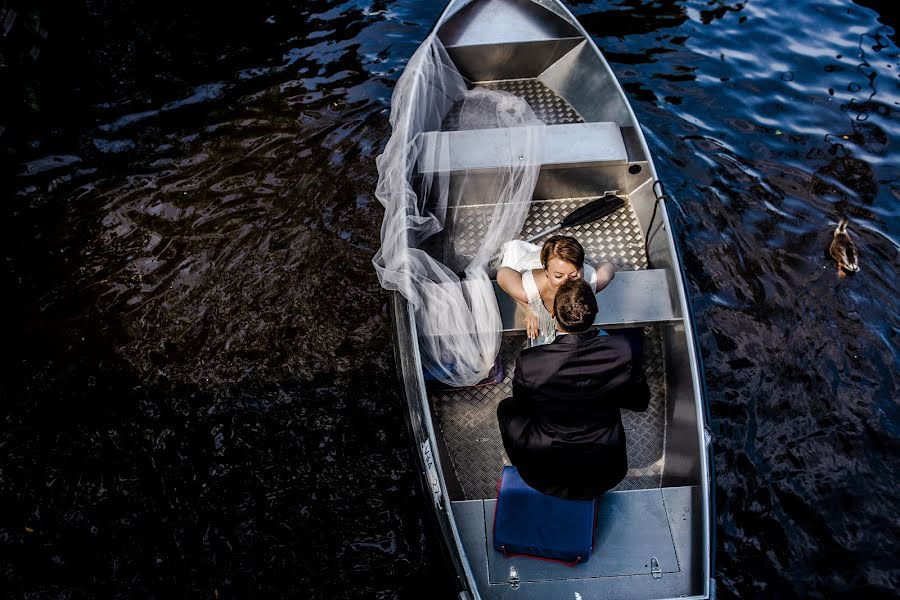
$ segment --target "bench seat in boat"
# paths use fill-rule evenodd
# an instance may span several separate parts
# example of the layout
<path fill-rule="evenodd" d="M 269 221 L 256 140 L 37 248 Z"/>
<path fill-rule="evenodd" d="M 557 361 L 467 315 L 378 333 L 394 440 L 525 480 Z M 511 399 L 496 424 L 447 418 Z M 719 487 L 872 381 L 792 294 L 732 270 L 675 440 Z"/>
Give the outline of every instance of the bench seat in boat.
<path fill-rule="evenodd" d="M 611 283 L 597 294 L 599 310 L 594 326 L 609 328 L 624 327 L 635 327 L 653 324 L 677 323 L 681 319 L 672 302 L 665 268 L 617 272 Z M 512 333 L 525 331 L 525 311 L 494 282 L 504 333 Z"/>
<path fill-rule="evenodd" d="M 458 172 L 477 170 L 495 170 L 500 167 L 512 166 L 519 157 L 509 157 L 510 129 L 488 129 L 426 132 L 422 134 L 422 148 L 418 163 L 419 173 Z M 628 155 L 619 124 L 612 122 L 594 122 L 551 125 L 546 125 L 544 143 L 543 168 L 582 166 L 610 166 L 628 164 Z"/>
<path fill-rule="evenodd" d="M 645 600 L 649 597 L 668 598 L 690 595 L 692 587 L 692 564 L 699 559 L 693 551 L 692 537 L 697 520 L 701 518 L 700 491 L 696 485 L 605 493 L 599 500 L 593 554 L 590 559 L 573 567 L 537 560 L 505 556 L 493 548 L 490 538 L 495 499 L 455 501 L 452 506 L 466 554 L 479 565 L 487 564 L 487 569 L 478 569 L 475 574 L 482 599 L 516 598 L 523 600 L 548 598 L 577 598 L 576 593 L 585 598 L 614 598 L 626 600 Z M 516 591 L 510 590 L 509 580 L 512 567 L 516 570 L 520 585 Z M 651 585 L 654 593 L 648 597 L 646 590 Z"/>
<path fill-rule="evenodd" d="M 633 182 L 627 176 L 630 163 L 628 147 L 619 124 L 611 121 L 545 125 L 541 166 L 533 195 L 534 200 L 593 197 L 608 191 L 628 193 Z M 480 205 L 500 196 L 502 180 L 497 175 L 499 169 L 518 163 L 519 156 L 510 156 L 510 137 L 515 134 L 507 128 L 472 130 L 436 131 L 422 133 L 417 169 L 419 176 L 440 174 L 449 177 L 452 200 L 450 205 Z"/>

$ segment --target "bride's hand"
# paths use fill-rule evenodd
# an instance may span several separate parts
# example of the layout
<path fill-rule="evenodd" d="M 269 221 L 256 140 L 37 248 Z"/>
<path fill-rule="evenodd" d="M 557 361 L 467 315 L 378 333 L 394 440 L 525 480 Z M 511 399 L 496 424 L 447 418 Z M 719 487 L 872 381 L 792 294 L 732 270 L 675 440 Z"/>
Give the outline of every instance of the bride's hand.
<path fill-rule="evenodd" d="M 527 310 L 525 319 L 526 323 L 526 331 L 529 339 L 537 339 L 539 332 L 539 321 L 538 317 L 531 309 Z"/>

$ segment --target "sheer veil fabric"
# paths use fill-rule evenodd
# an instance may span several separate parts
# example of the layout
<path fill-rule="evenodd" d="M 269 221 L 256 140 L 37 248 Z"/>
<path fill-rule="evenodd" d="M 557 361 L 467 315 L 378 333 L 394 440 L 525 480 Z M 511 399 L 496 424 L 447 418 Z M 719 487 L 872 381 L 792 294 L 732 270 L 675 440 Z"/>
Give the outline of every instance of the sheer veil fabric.
<path fill-rule="evenodd" d="M 487 269 L 503 243 L 518 236 L 526 218 L 543 156 L 544 127 L 524 100 L 508 93 L 476 87 L 471 89 L 455 67 L 437 36 L 433 32 L 413 54 L 392 95 L 390 120 L 393 132 L 383 152 L 377 159 L 379 178 L 375 194 L 386 210 L 381 230 L 381 247 L 373 260 L 382 287 L 400 292 L 413 306 L 424 370 L 450 386 L 471 386 L 487 376 L 500 349 L 502 326 L 497 302 Z M 442 232 L 460 203 L 479 205 L 485 221 L 474 252 L 462 253 L 468 262 L 447 264 L 422 249 L 425 241 Z M 451 143 L 449 134 L 436 134 L 451 110 L 458 110 L 458 130 L 498 129 L 491 141 L 491 165 L 466 171 L 459 168 L 466 154 L 483 150 L 463 143 Z"/>

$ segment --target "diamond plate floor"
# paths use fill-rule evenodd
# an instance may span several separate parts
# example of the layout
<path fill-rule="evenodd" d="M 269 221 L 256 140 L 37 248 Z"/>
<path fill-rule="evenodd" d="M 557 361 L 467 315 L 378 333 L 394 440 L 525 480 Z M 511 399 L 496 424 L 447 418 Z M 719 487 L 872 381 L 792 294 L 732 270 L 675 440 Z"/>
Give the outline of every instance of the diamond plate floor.
<path fill-rule="evenodd" d="M 627 476 L 614 490 L 635 490 L 661 487 L 661 478 L 664 461 L 664 448 L 666 420 L 666 406 L 665 363 L 661 327 L 646 327 L 645 331 L 643 368 L 651 394 L 651 400 L 647 410 L 641 413 L 625 410 L 621 411 L 626 437 L 626 444 L 629 468 Z"/>
<path fill-rule="evenodd" d="M 531 107 L 536 117 L 546 124 L 556 124 L 579 123 L 584 122 L 581 116 L 563 99 L 537 79 L 518 79 L 510 80 L 480 82 L 475 85 L 488 89 L 504 91 L 511 93 L 524 99 Z M 454 131 L 459 129 L 459 119 L 462 103 L 458 103 L 451 110 L 444 119 L 441 129 L 445 131 Z"/>
<path fill-rule="evenodd" d="M 503 447 L 496 418 L 496 408 L 500 401 L 512 394 L 511 385 L 516 357 L 526 343 L 525 336 L 508 336 L 503 339 L 501 354 L 506 370 L 503 382 L 494 386 L 435 392 L 430 393 L 430 397 L 456 473 L 466 499 L 495 498 L 498 479 L 502 466 L 510 464 Z M 651 401 L 647 411 L 640 413 L 622 410 L 623 423 L 626 433 L 629 474 L 614 490 L 629 490 L 661 487 L 666 410 L 665 369 L 660 328 L 645 328 L 645 346 L 644 367 L 651 393 Z"/>
<path fill-rule="evenodd" d="M 618 270 L 632 270 L 647 269 L 647 264 L 640 225 L 629 201 L 623 208 L 597 221 L 566 229 L 563 233 L 575 237 L 584 246 L 586 258 L 594 264 L 604 261 L 611 261 Z M 491 218 L 493 206 L 463 206 L 448 210 L 444 230 L 421 245 L 423 249 L 455 271 L 462 271 L 474 257 L 481 245 Z M 593 198 L 540 200 L 533 201 L 519 239 L 526 239 L 558 223 L 575 209 L 595 199 Z M 495 273 L 490 271 L 489 276 L 494 277 Z"/>

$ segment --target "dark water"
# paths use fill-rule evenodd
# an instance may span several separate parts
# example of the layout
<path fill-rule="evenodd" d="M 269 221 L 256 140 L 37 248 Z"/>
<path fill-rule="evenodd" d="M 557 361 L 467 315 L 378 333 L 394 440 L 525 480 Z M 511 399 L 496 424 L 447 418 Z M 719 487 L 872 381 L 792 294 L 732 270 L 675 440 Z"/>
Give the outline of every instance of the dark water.
<path fill-rule="evenodd" d="M 64 6 L 0 3 L 2 322 L 0 453 L 0 587 L 13 598 L 331 597 L 450 597 L 448 574 L 417 487 L 392 355 L 386 301 L 369 262 L 378 245 L 381 208 L 374 198 L 375 158 L 389 135 L 387 104 L 403 66 L 444 6 L 442 2 L 146 3 L 81 1 Z M 897 23 L 873 2 L 624 2 L 573 3 L 573 9 L 606 53 L 631 99 L 674 201 L 670 209 L 684 260 L 703 350 L 716 441 L 718 578 L 722 598 L 898 597 L 899 576 L 898 256 L 900 173 Z M 825 251 L 838 216 L 848 215 L 861 255 L 861 273 L 841 280 Z"/>

